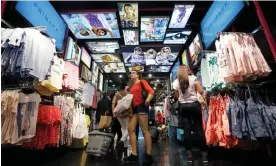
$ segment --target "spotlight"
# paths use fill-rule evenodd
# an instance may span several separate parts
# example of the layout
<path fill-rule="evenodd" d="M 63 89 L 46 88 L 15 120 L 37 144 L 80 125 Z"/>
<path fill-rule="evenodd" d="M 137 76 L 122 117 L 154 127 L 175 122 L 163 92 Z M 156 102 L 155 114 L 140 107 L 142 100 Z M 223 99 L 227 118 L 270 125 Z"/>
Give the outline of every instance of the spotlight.
<path fill-rule="evenodd" d="M 120 75 L 118 76 L 121 78 L 124 76 Z"/>
<path fill-rule="evenodd" d="M 112 82 L 112 80 L 109 80 L 109 82 Z"/>
<path fill-rule="evenodd" d="M 113 84 L 113 87 L 115 87 L 115 84 Z"/>
<path fill-rule="evenodd" d="M 154 90 L 156 90 L 156 87 L 154 87 Z"/>
<path fill-rule="evenodd" d="M 159 79 L 156 81 L 159 82 Z"/>
<path fill-rule="evenodd" d="M 152 77 L 152 74 L 149 74 L 149 77 Z"/>

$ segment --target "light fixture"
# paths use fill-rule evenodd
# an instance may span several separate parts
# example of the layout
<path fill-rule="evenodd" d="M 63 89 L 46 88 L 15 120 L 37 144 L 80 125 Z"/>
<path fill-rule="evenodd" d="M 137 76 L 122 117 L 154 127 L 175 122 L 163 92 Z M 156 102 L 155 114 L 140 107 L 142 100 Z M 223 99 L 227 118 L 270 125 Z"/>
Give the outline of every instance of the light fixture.
<path fill-rule="evenodd" d="M 120 75 L 118 76 L 121 78 L 124 76 Z"/>
<path fill-rule="evenodd" d="M 112 80 L 109 80 L 109 82 L 112 82 Z"/>
<path fill-rule="evenodd" d="M 154 87 L 154 91 L 156 88 L 157 87 Z"/>
<path fill-rule="evenodd" d="M 113 84 L 113 87 L 115 87 L 115 84 Z"/>
<path fill-rule="evenodd" d="M 159 82 L 159 79 L 156 81 Z"/>
<path fill-rule="evenodd" d="M 149 77 L 152 77 L 152 74 L 149 74 Z"/>

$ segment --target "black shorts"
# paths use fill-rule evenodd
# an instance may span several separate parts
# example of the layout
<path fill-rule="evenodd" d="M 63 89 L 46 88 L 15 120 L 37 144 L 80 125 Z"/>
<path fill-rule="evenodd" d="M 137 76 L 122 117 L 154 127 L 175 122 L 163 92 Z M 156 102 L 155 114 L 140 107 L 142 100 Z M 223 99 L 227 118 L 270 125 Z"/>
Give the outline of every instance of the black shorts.
<path fill-rule="evenodd" d="M 150 114 L 149 113 L 149 107 L 145 106 L 145 104 L 143 103 L 133 108 L 133 114 L 146 115 Z"/>

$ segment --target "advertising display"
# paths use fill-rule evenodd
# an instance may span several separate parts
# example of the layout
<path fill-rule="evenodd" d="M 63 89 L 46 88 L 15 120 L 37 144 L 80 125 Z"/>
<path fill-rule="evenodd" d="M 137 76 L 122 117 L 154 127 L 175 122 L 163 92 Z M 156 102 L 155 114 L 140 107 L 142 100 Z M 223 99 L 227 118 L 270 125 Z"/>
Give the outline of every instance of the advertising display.
<path fill-rule="evenodd" d="M 62 51 L 63 49 L 64 39 L 66 31 L 66 24 L 59 14 L 56 11 L 49 1 L 18 1 L 16 4 L 15 9 L 24 17 L 34 26 L 45 26 L 46 28 L 46 32 L 48 35 L 56 40 L 56 47 L 58 51 Z"/>
<path fill-rule="evenodd" d="M 97 64 L 93 61 L 92 68 L 92 81 L 91 81 L 93 85 L 96 85 L 94 86 L 98 87 L 98 80 L 99 68 Z"/>
<path fill-rule="evenodd" d="M 115 62 L 122 62 L 119 54 L 92 54 L 92 56 L 95 62 L 96 61 L 97 63 L 102 62 L 106 63 Z"/>
<path fill-rule="evenodd" d="M 189 67 L 189 61 L 187 53 L 187 50 L 184 50 L 181 57 L 182 63 L 183 64 Z"/>
<path fill-rule="evenodd" d="M 117 51 L 120 47 L 119 48 L 119 43 L 117 42 L 86 42 L 86 44 L 91 52 L 94 53 L 116 53 L 116 49 Z"/>
<path fill-rule="evenodd" d="M 174 8 L 172 16 L 170 21 L 169 28 L 185 28 L 186 25 L 195 6 L 196 5 L 183 5 L 177 4 L 179 5 L 175 5 Z"/>
<path fill-rule="evenodd" d="M 125 73 L 126 71 L 124 65 L 124 63 L 99 63 L 99 67 L 102 68 L 100 69 L 106 73 Z"/>
<path fill-rule="evenodd" d="M 146 72 L 169 72 L 171 67 L 172 66 L 147 66 L 146 68 Z"/>
<path fill-rule="evenodd" d="M 125 45 L 139 45 L 139 34 L 138 30 L 123 30 L 124 39 Z"/>
<path fill-rule="evenodd" d="M 84 48 L 82 48 L 82 52 L 81 59 L 84 64 L 90 69 L 91 65 L 91 59 L 92 61 L 91 57 Z"/>
<path fill-rule="evenodd" d="M 191 61 L 191 67 L 192 67 L 197 63 L 201 56 L 201 51 L 202 49 L 200 40 L 199 35 L 199 33 L 194 39 L 192 43 L 190 44 L 189 49 L 189 53 Z"/>
<path fill-rule="evenodd" d="M 61 15 L 67 24 L 69 28 L 78 40 L 79 39 L 105 39 L 116 38 L 120 38 L 120 34 L 118 26 L 118 22 L 115 11 L 111 13 L 96 13 L 76 14 L 63 14 Z"/>
<path fill-rule="evenodd" d="M 188 38 L 192 31 L 170 31 L 166 33 L 165 37 L 164 44 L 185 44 Z"/>
<path fill-rule="evenodd" d="M 79 46 L 75 43 L 71 37 L 68 37 L 67 46 L 65 53 L 65 60 L 68 61 L 73 61 L 78 67 L 80 63 L 81 54 L 81 50 Z"/>
<path fill-rule="evenodd" d="M 244 1 L 214 1 L 212 5 L 209 9 L 202 21 L 200 25 L 201 29 L 202 36 L 202 40 L 206 50 L 207 49 L 208 49 L 216 38 L 218 32 L 222 32 L 223 31 L 233 22 L 236 17 L 244 7 L 245 6 Z"/>
<path fill-rule="evenodd" d="M 169 20 L 169 17 L 161 17 L 155 16 L 157 17 L 141 17 L 141 27 L 140 38 L 140 42 L 163 42 L 163 40 L 165 36 L 166 31 Z"/>
<path fill-rule="evenodd" d="M 98 88 L 100 91 L 103 91 L 103 75 L 100 71 L 99 75 L 99 79 Z"/>
<path fill-rule="evenodd" d="M 138 27 L 138 3 L 118 3 L 119 12 L 122 28 L 127 28 Z"/>
<path fill-rule="evenodd" d="M 178 55 L 181 48 L 182 47 L 177 46 L 173 46 L 169 47 L 163 46 L 165 47 L 124 47 L 122 52 L 124 60 L 126 66 L 136 66 L 155 65 L 173 65 L 174 62 Z"/>
<path fill-rule="evenodd" d="M 171 75 L 172 73 L 171 82 L 172 80 L 171 85 L 173 82 L 174 81 L 175 81 L 177 77 L 177 71 L 180 65 L 180 63 L 177 59 L 177 61 L 172 68 Z"/>
<path fill-rule="evenodd" d="M 128 70 L 131 71 L 144 72 L 144 68 L 146 67 L 143 66 L 135 66 L 131 67 L 128 67 Z"/>

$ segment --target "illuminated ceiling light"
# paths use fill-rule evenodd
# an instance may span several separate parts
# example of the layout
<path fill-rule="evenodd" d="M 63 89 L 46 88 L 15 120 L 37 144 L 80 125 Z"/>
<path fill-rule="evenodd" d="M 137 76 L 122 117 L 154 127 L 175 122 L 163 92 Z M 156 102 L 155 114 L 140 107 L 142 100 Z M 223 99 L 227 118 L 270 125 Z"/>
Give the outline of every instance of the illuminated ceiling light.
<path fill-rule="evenodd" d="M 149 77 L 152 77 L 152 74 L 149 74 Z"/>
<path fill-rule="evenodd" d="M 156 81 L 159 82 L 159 79 Z"/>
<path fill-rule="evenodd" d="M 121 78 L 124 76 L 120 75 L 118 76 Z"/>
<path fill-rule="evenodd" d="M 157 87 L 154 87 L 154 91 L 156 88 Z"/>
<path fill-rule="evenodd" d="M 109 82 L 112 82 L 112 80 L 109 80 Z"/>
<path fill-rule="evenodd" d="M 115 84 L 113 84 L 113 87 L 115 87 Z"/>

